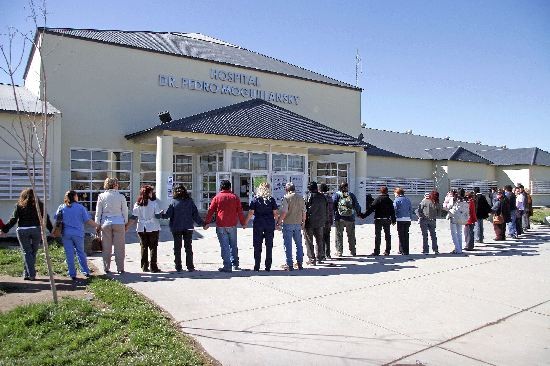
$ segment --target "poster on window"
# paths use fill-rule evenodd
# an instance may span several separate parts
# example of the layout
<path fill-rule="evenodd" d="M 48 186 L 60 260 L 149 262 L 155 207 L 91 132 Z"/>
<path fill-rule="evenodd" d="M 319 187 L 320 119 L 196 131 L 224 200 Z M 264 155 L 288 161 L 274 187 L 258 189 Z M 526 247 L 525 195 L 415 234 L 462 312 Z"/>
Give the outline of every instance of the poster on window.
<path fill-rule="evenodd" d="M 302 196 L 306 195 L 305 194 L 304 183 L 304 176 L 302 175 L 292 175 L 290 176 L 290 180 L 293 184 L 294 183 L 296 193 Z"/>
<path fill-rule="evenodd" d="M 276 201 L 277 205 L 281 205 L 285 192 L 285 185 L 287 182 L 287 176 L 285 175 L 278 175 L 274 174 L 272 177 L 272 195 L 273 197 Z"/>
<path fill-rule="evenodd" d="M 167 197 L 171 199 L 172 197 L 173 199 L 172 189 L 173 191 L 173 176 L 168 176 L 167 179 L 167 183 L 166 181 L 167 187 Z"/>

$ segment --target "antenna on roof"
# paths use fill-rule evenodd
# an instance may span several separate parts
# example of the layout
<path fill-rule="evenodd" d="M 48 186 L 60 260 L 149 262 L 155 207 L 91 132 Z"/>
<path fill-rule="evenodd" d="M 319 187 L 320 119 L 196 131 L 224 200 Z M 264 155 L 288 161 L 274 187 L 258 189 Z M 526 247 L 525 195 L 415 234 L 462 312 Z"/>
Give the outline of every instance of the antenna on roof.
<path fill-rule="evenodd" d="M 355 86 L 358 87 L 358 84 L 359 74 L 362 74 L 362 62 L 361 58 L 359 54 L 359 50 L 357 48 L 356 53 L 356 55 L 355 60 L 356 58 L 355 77 Z"/>

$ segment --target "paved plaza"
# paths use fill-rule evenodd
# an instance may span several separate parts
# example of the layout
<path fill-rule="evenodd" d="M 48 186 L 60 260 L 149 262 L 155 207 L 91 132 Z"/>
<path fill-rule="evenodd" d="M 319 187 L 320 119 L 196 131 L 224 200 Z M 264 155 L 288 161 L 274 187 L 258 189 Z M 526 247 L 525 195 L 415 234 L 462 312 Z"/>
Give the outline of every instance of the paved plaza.
<path fill-rule="evenodd" d="M 171 236 L 165 226 L 159 249 L 159 266 L 164 273 L 142 273 L 139 267 L 139 245 L 133 232 L 128 234 L 126 274 L 113 276 L 150 299 L 171 315 L 184 332 L 196 339 L 208 353 L 224 365 L 477 365 L 550 365 L 550 227 L 540 226 L 525 235 L 523 239 L 494 243 L 492 228 L 486 228 L 486 244 L 477 244 L 476 250 L 462 255 L 445 254 L 453 250 L 447 220 L 437 220 L 441 255 L 420 255 L 422 243 L 418 222 L 411 225 L 411 256 L 397 255 L 397 228 L 392 227 L 392 254 L 388 256 L 370 257 L 374 244 L 374 228 L 372 224 L 357 224 L 357 257 L 351 257 L 345 246 L 344 257 L 315 267 L 308 266 L 302 271 L 285 272 L 281 268 L 285 261 L 281 232 L 276 232 L 273 252 L 274 262 L 271 272 L 253 272 L 252 229 L 238 229 L 239 254 L 243 270 L 228 274 L 217 272 L 222 263 L 214 228 L 197 230 L 193 244 L 196 273 L 176 273 L 174 269 Z M 102 268 L 100 255 L 90 258 L 98 268 Z M 334 252 L 334 231 L 331 243 Z"/>

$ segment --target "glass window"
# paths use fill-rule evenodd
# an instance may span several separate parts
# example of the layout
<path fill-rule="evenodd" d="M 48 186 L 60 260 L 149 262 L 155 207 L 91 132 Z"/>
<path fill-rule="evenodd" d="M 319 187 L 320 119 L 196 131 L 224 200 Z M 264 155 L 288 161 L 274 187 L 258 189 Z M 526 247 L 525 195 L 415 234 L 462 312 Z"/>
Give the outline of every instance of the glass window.
<path fill-rule="evenodd" d="M 288 169 L 289 171 L 300 172 L 304 172 L 305 159 L 303 156 L 293 155 L 289 155 L 288 158 Z"/>
<path fill-rule="evenodd" d="M 267 170 L 268 161 L 268 157 L 267 154 L 263 153 L 251 153 L 250 156 L 250 169 L 253 170 Z"/>
<path fill-rule="evenodd" d="M 316 178 L 310 176 L 310 180 L 315 180 L 319 183 L 324 183 L 328 185 L 330 192 L 336 192 L 340 183 L 348 181 L 348 163 L 326 162 L 317 162 L 317 176 Z"/>
<path fill-rule="evenodd" d="M 217 191 L 216 176 L 215 174 L 205 174 L 202 178 L 202 189 L 201 202 L 200 206 L 202 210 L 208 210 L 209 205 L 212 199 L 216 195 Z"/>
<path fill-rule="evenodd" d="M 236 151 L 232 152 L 232 169 L 246 169 L 246 170 L 250 169 L 249 160 L 249 153 L 243 152 L 239 152 Z"/>
<path fill-rule="evenodd" d="M 91 211 L 94 211 L 97 197 L 103 190 L 103 184 L 106 177 L 113 177 L 119 180 L 119 191 L 126 196 L 129 203 L 131 195 L 132 152 L 128 152 L 104 150 L 91 150 L 73 149 L 71 152 L 71 188 L 77 191 L 80 200 L 83 205 Z"/>
<path fill-rule="evenodd" d="M 272 157 L 272 170 L 275 171 L 286 171 L 287 169 L 287 155 L 279 154 L 273 154 Z"/>
<path fill-rule="evenodd" d="M 200 169 L 202 173 L 211 172 L 215 172 L 219 171 L 223 169 L 223 155 L 220 151 L 216 153 L 208 154 L 200 156 Z"/>
<path fill-rule="evenodd" d="M 173 167 L 174 185 L 181 184 L 185 186 L 188 191 L 192 191 L 193 187 L 192 180 L 193 165 L 192 164 L 192 155 L 183 155 L 179 154 L 173 156 Z M 188 173 L 186 174 L 180 174 L 182 173 Z"/>
<path fill-rule="evenodd" d="M 140 165 L 140 187 L 144 185 L 149 185 L 155 187 L 156 183 L 156 153 L 152 152 L 141 152 L 140 156 L 141 160 Z"/>

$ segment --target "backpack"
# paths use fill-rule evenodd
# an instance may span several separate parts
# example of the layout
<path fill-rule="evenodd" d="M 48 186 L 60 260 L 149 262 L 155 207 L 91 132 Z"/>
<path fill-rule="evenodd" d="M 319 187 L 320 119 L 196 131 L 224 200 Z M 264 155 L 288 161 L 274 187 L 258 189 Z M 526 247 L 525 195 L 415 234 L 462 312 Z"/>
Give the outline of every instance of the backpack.
<path fill-rule="evenodd" d="M 465 225 L 468 221 L 469 217 L 469 205 L 467 201 L 457 201 L 449 211 L 451 215 L 451 222 L 457 224 L 461 225 Z"/>
<path fill-rule="evenodd" d="M 353 204 L 352 199 L 350 195 L 345 193 L 342 193 L 342 194 L 339 198 L 337 205 L 338 214 L 341 216 L 346 216 L 348 217 L 353 215 Z"/>

